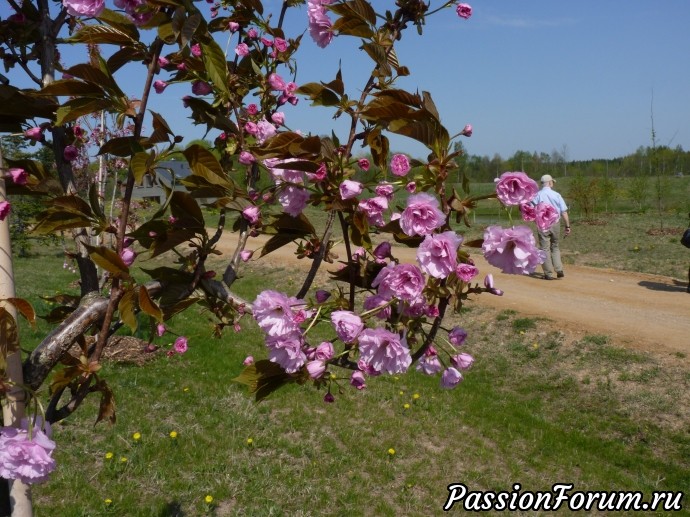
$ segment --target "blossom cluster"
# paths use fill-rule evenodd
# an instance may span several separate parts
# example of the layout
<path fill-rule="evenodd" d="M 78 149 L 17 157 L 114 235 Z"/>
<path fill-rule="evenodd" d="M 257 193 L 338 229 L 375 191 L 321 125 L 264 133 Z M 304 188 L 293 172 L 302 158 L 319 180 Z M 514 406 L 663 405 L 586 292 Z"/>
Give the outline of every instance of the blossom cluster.
<path fill-rule="evenodd" d="M 56 443 L 50 439 L 51 429 L 49 424 L 39 419 L 33 424 L 30 431 L 28 419 L 24 419 L 20 428 L 6 426 L 0 429 L 0 477 L 7 479 L 20 480 L 26 484 L 39 483 L 47 480 L 49 475 L 54 469 L 56 465 L 55 460 L 51 457 Z"/>

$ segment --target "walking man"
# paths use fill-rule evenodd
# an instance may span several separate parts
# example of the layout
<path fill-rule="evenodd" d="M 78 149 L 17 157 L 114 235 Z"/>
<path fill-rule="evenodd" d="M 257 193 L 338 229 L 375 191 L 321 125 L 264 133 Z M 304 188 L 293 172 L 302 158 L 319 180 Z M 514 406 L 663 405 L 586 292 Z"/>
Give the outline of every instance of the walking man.
<path fill-rule="evenodd" d="M 571 231 L 570 223 L 568 213 L 568 208 L 562 196 L 552 188 L 555 182 L 551 175 L 546 174 L 541 177 L 542 188 L 531 202 L 535 205 L 542 203 L 547 203 L 553 207 L 559 214 L 559 220 L 546 230 L 538 230 L 539 244 L 539 248 L 546 253 L 546 259 L 542 265 L 545 280 L 552 280 L 565 277 L 559 247 L 561 234 L 560 229 L 560 217 L 565 221 L 565 236 L 569 235 Z"/>

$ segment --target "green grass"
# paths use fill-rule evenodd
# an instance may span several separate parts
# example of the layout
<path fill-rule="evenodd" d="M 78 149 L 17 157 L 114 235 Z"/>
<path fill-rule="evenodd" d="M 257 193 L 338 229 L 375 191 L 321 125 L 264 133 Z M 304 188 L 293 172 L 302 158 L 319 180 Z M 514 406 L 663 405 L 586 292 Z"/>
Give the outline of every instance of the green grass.
<path fill-rule="evenodd" d="M 36 516 L 310 515 L 441 515 L 449 483 L 461 482 L 473 489 L 509 490 L 516 481 L 527 490 L 547 490 L 555 482 L 574 482 L 577 490 L 639 490 L 648 495 L 654 490 L 686 490 L 690 477 L 689 394 L 690 377 L 682 367 L 615 347 L 606 336 L 590 336 L 570 343 L 545 320 L 521 317 L 516 311 L 491 312 L 474 306 L 454 321 L 470 331 L 465 349 L 478 359 L 457 390 L 440 390 L 438 381 L 412 372 L 406 376 L 369 378 L 367 389 L 360 392 L 349 387 L 347 372 L 336 371 L 335 404 L 323 403 L 324 390 L 291 384 L 257 405 L 232 378 L 240 373 L 244 356 L 266 357 L 260 334 L 250 320 L 243 321 L 243 333 L 228 332 L 220 339 L 212 339 L 212 320 L 196 308 L 176 317 L 169 328 L 189 336 L 190 350 L 183 356 L 159 357 L 140 367 L 106 362 L 101 373 L 117 394 L 118 419 L 116 425 L 94 425 L 98 400 L 92 396 L 76 414 L 55 426 L 57 470 L 47 483 L 35 488 Z M 50 252 L 37 259 L 16 260 L 18 294 L 39 304 L 37 286 L 43 288 L 74 280 L 74 275 L 62 268 L 62 258 Z M 248 270 L 238 290 L 249 299 L 265 287 L 282 288 L 296 282 L 285 269 L 267 271 Z M 46 326 L 34 331 L 21 328 L 25 347 L 44 335 Z M 214 498 L 210 506 L 203 500 L 208 494 Z M 164 348 L 171 339 L 156 340 Z"/>

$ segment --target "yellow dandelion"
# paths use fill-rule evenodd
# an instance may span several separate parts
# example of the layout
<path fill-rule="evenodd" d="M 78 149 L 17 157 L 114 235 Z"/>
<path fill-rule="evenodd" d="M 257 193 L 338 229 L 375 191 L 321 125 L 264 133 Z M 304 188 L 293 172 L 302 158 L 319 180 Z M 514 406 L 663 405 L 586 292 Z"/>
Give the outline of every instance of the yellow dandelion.
<path fill-rule="evenodd" d="M 246 444 L 251 446 L 253 443 L 253 438 L 249 437 L 251 438 L 247 438 Z"/>
<path fill-rule="evenodd" d="M 114 456 L 115 455 L 111 452 L 107 452 L 105 455 L 105 459 L 108 460 L 112 460 Z"/>
<path fill-rule="evenodd" d="M 402 391 L 399 391 L 399 395 L 402 395 L 400 396 L 404 395 L 404 391 L 400 390 Z"/>
<path fill-rule="evenodd" d="M 188 387 L 184 387 L 183 390 L 183 392 L 189 392 L 189 388 Z"/>
<path fill-rule="evenodd" d="M 397 381 L 398 379 L 399 381 L 399 377 L 398 376 L 394 376 L 393 379 Z"/>
<path fill-rule="evenodd" d="M 121 464 L 122 462 L 123 464 L 128 462 L 128 459 L 125 457 L 121 457 L 120 460 Z"/>
<path fill-rule="evenodd" d="M 206 504 L 210 504 L 212 503 L 214 499 L 212 495 L 206 495 L 204 499 L 204 500 Z"/>
<path fill-rule="evenodd" d="M 104 500 L 104 504 L 107 506 L 108 506 L 112 505 L 113 501 L 111 500 L 113 499 L 107 498 Z"/>
<path fill-rule="evenodd" d="M 336 375 L 333 373 L 331 373 L 331 379 L 334 380 L 335 380 Z"/>
<path fill-rule="evenodd" d="M 410 408 L 410 404 L 409 403 L 405 403 L 403 407 L 405 408 L 403 409 L 407 409 L 406 410 Z"/>
<path fill-rule="evenodd" d="M 420 394 L 419 393 L 415 393 L 413 396 L 413 399 L 416 400 L 420 398 Z"/>
<path fill-rule="evenodd" d="M 169 435 L 171 439 L 176 439 L 178 437 L 178 433 L 175 431 L 171 431 L 169 434 Z"/>
<path fill-rule="evenodd" d="M 134 433 L 133 433 L 132 437 L 134 441 L 138 441 L 140 440 L 142 436 L 141 433 L 137 432 L 136 432 Z"/>
<path fill-rule="evenodd" d="M 521 335 L 524 335 L 525 333 L 525 332 L 521 330 L 520 332 L 519 330 L 519 334 Z"/>
<path fill-rule="evenodd" d="M 532 346 L 534 350 L 535 349 L 539 348 L 539 344 L 538 343 L 534 343 Z"/>
<path fill-rule="evenodd" d="M 388 454 L 391 456 L 395 455 L 396 452 L 394 448 L 389 448 L 388 450 Z"/>

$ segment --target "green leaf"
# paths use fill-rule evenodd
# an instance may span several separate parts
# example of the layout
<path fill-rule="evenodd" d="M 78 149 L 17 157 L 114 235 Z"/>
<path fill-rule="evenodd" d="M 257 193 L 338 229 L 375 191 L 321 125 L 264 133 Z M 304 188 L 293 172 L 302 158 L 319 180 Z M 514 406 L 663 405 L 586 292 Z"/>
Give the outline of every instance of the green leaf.
<path fill-rule="evenodd" d="M 188 230 L 205 230 L 203 214 L 196 200 L 186 192 L 174 191 L 171 196 L 170 207 L 172 214 L 178 221 L 179 226 Z"/>
<path fill-rule="evenodd" d="M 85 25 L 65 41 L 69 43 L 104 44 L 125 45 L 132 43 L 133 39 L 126 33 L 114 27 L 103 25 Z"/>
<path fill-rule="evenodd" d="M 68 101 L 57 109 L 56 118 L 56 125 L 63 125 L 69 122 L 72 122 L 86 115 L 99 111 L 113 108 L 112 102 L 107 99 L 94 99 L 86 97 L 75 98 Z"/>
<path fill-rule="evenodd" d="M 74 77 L 80 78 L 85 81 L 99 85 L 107 91 L 114 97 L 124 97 L 124 93 L 120 89 L 118 85 L 108 70 L 106 66 L 99 68 L 87 63 L 82 63 L 73 66 L 64 71 L 68 74 Z M 106 72 L 102 69 L 106 67 Z"/>
<path fill-rule="evenodd" d="M 47 85 L 33 94 L 43 96 L 58 96 L 81 97 L 97 97 L 101 98 L 105 96 L 103 89 L 96 84 L 75 79 L 64 79 L 57 80 Z"/>
<path fill-rule="evenodd" d="M 123 323 L 129 327 L 132 332 L 136 331 L 138 324 L 135 311 L 135 304 L 136 294 L 134 289 L 130 289 L 125 292 L 118 305 L 119 316 Z"/>
<path fill-rule="evenodd" d="M 21 298 L 8 298 L 3 300 L 13 305 L 20 315 L 21 314 L 31 325 L 31 326 L 35 326 L 36 320 L 36 314 L 32 305 L 28 301 Z"/>
<path fill-rule="evenodd" d="M 163 321 L 163 314 L 161 310 L 155 302 L 151 299 L 147 289 L 143 286 L 140 286 L 138 290 L 139 298 L 138 296 L 139 306 L 141 311 L 155 319 L 159 323 Z"/>
<path fill-rule="evenodd" d="M 193 40 L 195 32 L 201 23 L 201 19 L 200 14 L 196 13 L 186 18 L 183 24 L 180 32 L 181 42 L 181 46 L 183 47 L 189 44 Z"/>
<path fill-rule="evenodd" d="M 209 77 L 216 88 L 228 94 L 230 93 L 228 86 L 228 71 L 226 58 L 221 48 L 214 40 L 209 38 L 209 39 L 200 43 L 202 50 L 202 57 L 204 65 Z"/>
<path fill-rule="evenodd" d="M 93 247 L 93 246 L 86 245 L 90 257 L 96 264 L 116 277 L 124 278 L 129 277 L 129 269 L 122 260 L 122 258 L 113 250 L 104 246 Z"/>
<path fill-rule="evenodd" d="M 265 256 L 271 252 L 276 250 L 300 237 L 294 235 L 276 234 L 268 240 L 262 249 L 260 256 L 261 257 Z"/>
<path fill-rule="evenodd" d="M 122 137 L 118 137 L 112 138 L 106 142 L 101 147 L 97 155 L 109 154 L 120 157 L 127 157 L 132 156 L 136 152 L 141 151 L 141 145 L 138 144 L 136 137 L 132 136 L 126 136 Z"/>
<path fill-rule="evenodd" d="M 144 61 L 146 57 L 145 45 L 137 45 L 135 46 L 128 46 L 121 48 L 115 52 L 108 58 L 107 63 L 108 68 L 113 74 L 123 66 L 131 62 L 140 61 Z"/>
<path fill-rule="evenodd" d="M 203 147 L 197 144 L 193 144 L 183 151 L 183 153 L 189 164 L 193 174 L 203 177 L 212 184 L 223 185 L 230 185 L 226 175 L 220 163 L 212 153 Z"/>
<path fill-rule="evenodd" d="M 247 385 L 249 393 L 254 394 L 256 402 L 259 402 L 281 387 L 292 381 L 291 376 L 284 371 L 280 366 L 268 360 L 260 360 L 246 367 L 241 374 L 231 381 Z"/>
<path fill-rule="evenodd" d="M 99 405 L 99 412 L 95 424 L 96 424 L 103 420 L 107 420 L 111 424 L 116 424 L 116 407 L 114 394 L 113 392 L 104 380 L 99 380 L 92 389 L 93 391 L 97 391 L 101 393 L 101 397 Z"/>
<path fill-rule="evenodd" d="M 331 30 L 341 35 L 346 35 L 370 39 L 374 34 L 373 29 L 365 22 L 357 18 L 344 18 L 344 17 L 336 20 L 333 24 Z"/>
<path fill-rule="evenodd" d="M 145 175 L 151 172 L 153 168 L 155 159 L 154 155 L 154 151 L 148 152 L 143 151 L 135 154 L 130 161 L 130 166 L 136 183 L 141 184 Z"/>
<path fill-rule="evenodd" d="M 6 358 L 19 350 L 19 336 L 15 319 L 5 307 L 0 307 L 0 369 L 4 369 L 6 362 Z"/>
<path fill-rule="evenodd" d="M 98 187 L 96 183 L 91 183 L 89 190 L 89 201 L 92 212 L 100 219 L 103 220 L 105 219 L 105 215 L 102 209 L 101 203 L 98 192 Z"/>
<path fill-rule="evenodd" d="M 109 9 L 104 9 L 99 16 L 98 19 L 126 34 L 132 41 L 140 41 L 140 35 L 136 26 L 130 18 L 118 12 L 113 11 Z"/>
<path fill-rule="evenodd" d="M 311 100 L 313 106 L 337 106 L 340 102 L 339 96 L 333 91 L 318 83 L 313 82 L 300 86 L 296 91 L 296 93 L 308 96 Z"/>

